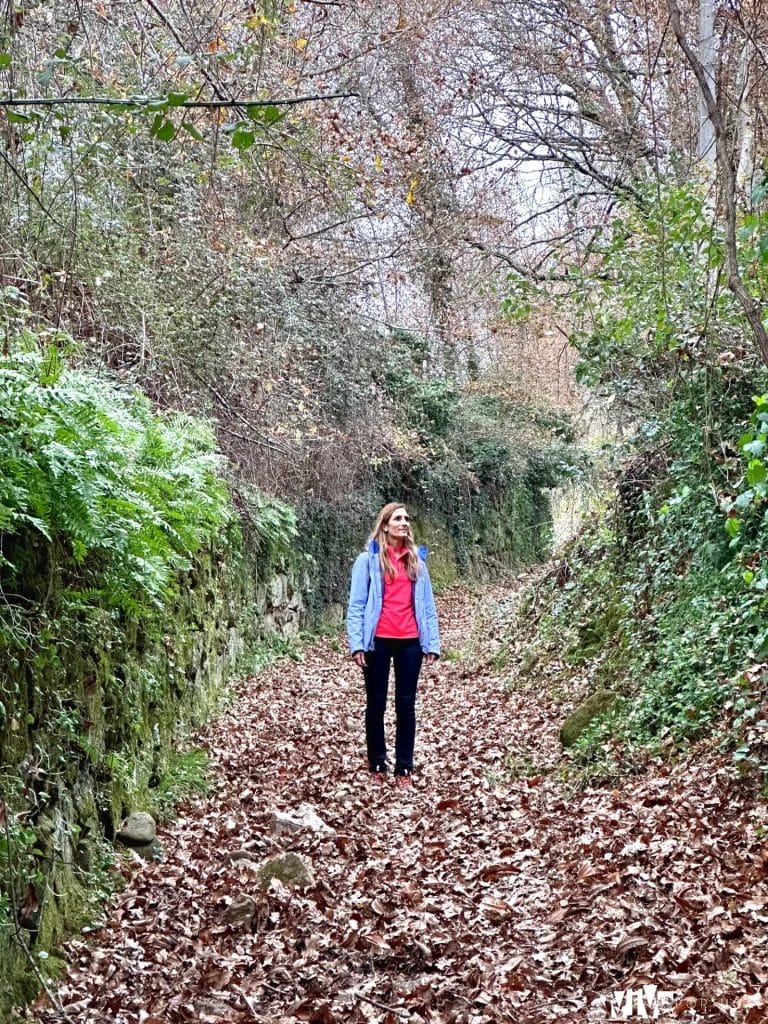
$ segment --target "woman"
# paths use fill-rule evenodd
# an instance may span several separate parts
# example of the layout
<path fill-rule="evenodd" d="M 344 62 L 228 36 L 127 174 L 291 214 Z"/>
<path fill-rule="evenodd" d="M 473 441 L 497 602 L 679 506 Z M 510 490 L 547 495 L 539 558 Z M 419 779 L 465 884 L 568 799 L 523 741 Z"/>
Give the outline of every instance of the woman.
<path fill-rule="evenodd" d="M 390 667 L 394 662 L 396 723 L 394 776 L 396 785 L 404 789 L 411 786 L 415 732 L 415 703 L 418 678 L 423 658 L 431 665 L 440 655 L 438 624 L 431 585 L 425 562 L 426 548 L 417 549 L 414 543 L 407 511 L 402 504 L 393 501 L 381 509 L 365 550 L 356 560 L 353 567 L 347 619 L 348 641 L 353 660 L 364 672 L 366 691 L 366 739 L 371 782 L 380 785 L 387 780 L 388 768 L 384 723 Z"/>

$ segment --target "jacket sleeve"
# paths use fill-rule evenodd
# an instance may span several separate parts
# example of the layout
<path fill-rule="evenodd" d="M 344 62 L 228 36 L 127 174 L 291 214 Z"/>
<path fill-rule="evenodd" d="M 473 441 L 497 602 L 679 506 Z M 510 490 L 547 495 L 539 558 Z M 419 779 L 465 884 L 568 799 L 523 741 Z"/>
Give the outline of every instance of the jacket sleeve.
<path fill-rule="evenodd" d="M 429 575 L 425 564 L 424 568 L 425 576 L 424 584 L 425 612 L 427 624 L 428 640 L 427 653 L 432 653 L 438 656 L 440 655 L 440 642 L 439 629 L 436 609 L 433 592 Z"/>
<path fill-rule="evenodd" d="M 368 599 L 369 577 L 368 558 L 366 554 L 362 552 L 357 558 L 353 566 L 346 622 L 348 643 L 351 653 L 365 649 L 363 636 L 365 607 Z"/>

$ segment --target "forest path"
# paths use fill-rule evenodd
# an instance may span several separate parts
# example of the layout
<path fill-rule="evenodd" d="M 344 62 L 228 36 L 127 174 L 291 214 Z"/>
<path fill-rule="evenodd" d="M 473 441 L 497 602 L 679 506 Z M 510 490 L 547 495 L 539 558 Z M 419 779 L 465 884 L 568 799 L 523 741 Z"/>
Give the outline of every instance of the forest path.
<path fill-rule="evenodd" d="M 663 990 L 657 1006 L 668 1020 L 689 1010 L 694 1019 L 764 1021 L 736 1002 L 768 981 L 760 951 L 768 904 L 768 854 L 761 860 L 760 828 L 766 824 L 765 807 L 734 796 L 732 772 L 714 753 L 702 768 L 661 766 L 617 789 L 567 795 L 553 768 L 559 756 L 557 731 L 564 712 L 544 679 L 513 691 L 477 654 L 476 598 L 455 592 L 440 601 L 446 658 L 423 674 L 419 692 L 415 786 L 410 792 L 369 786 L 364 755 L 362 679 L 337 640 L 321 640 L 305 650 L 302 661 L 281 660 L 242 687 L 235 702 L 201 737 L 219 771 L 214 794 L 182 805 L 178 819 L 160 831 L 165 858 L 159 863 L 126 863 L 127 884 L 98 940 L 68 944 L 69 969 L 58 993 L 71 1021 L 119 1024 L 351 1022 L 491 1022 L 604 1021 L 627 1012 L 617 993 L 653 982 Z M 283 848 L 310 859 L 317 884 L 301 892 L 274 884 L 262 894 L 254 877 L 259 863 Z M 272 811 L 295 811 L 308 803 L 334 832 L 271 832 Z M 225 908 L 242 893 L 255 898 L 255 918 L 239 927 L 224 921 Z M 37 1010 L 41 1021 L 64 1020 L 53 1010 Z M 527 777 L 514 777 L 504 765 L 523 767 Z"/>

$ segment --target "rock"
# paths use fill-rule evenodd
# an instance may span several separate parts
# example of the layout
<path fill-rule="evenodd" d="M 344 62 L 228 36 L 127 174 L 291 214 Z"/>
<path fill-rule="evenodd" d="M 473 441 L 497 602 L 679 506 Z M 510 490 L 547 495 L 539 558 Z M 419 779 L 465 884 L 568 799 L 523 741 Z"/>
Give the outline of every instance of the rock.
<path fill-rule="evenodd" d="M 530 676 L 540 662 L 540 655 L 534 651 L 528 651 L 524 656 L 520 665 L 519 672 L 520 676 Z"/>
<path fill-rule="evenodd" d="M 134 812 L 123 821 L 116 836 L 116 840 L 125 845 L 135 847 L 142 846 L 152 843 L 156 837 L 156 825 L 152 816 L 145 812 Z"/>
<path fill-rule="evenodd" d="M 310 888 L 316 883 L 310 864 L 297 854 L 289 852 L 270 858 L 261 865 L 257 874 L 258 882 L 263 889 L 267 888 L 272 880 L 276 878 L 285 885 L 294 888 Z"/>
<path fill-rule="evenodd" d="M 161 845 L 157 839 L 154 839 L 148 843 L 134 845 L 130 846 L 131 852 L 136 855 L 145 860 L 152 861 L 159 861 L 163 859 L 163 853 Z"/>
<path fill-rule="evenodd" d="M 258 859 L 258 855 L 253 851 L 245 849 L 242 849 L 231 852 L 230 856 L 231 863 L 245 862 L 253 862 Z"/>
<path fill-rule="evenodd" d="M 292 639 L 298 636 L 300 632 L 300 624 L 297 619 L 290 617 L 286 617 L 281 629 L 281 634 L 288 639 Z"/>
<path fill-rule="evenodd" d="M 196 1000 L 194 1004 L 194 1008 L 196 1015 L 196 1019 L 204 1024 L 213 1024 L 220 1021 L 227 1023 L 232 1020 L 235 1011 L 231 1005 L 222 999 L 216 998 L 211 996 L 207 996 Z"/>
<path fill-rule="evenodd" d="M 326 835 L 335 835 L 335 830 L 326 824 L 311 805 L 301 804 L 297 809 L 289 812 L 272 812 L 271 827 L 272 832 L 276 834 L 294 834 L 305 831 Z"/>
<path fill-rule="evenodd" d="M 287 598 L 288 582 L 286 576 L 282 574 L 275 574 L 268 583 L 268 601 L 273 608 L 284 606 L 287 602 Z"/>
<path fill-rule="evenodd" d="M 257 907 L 256 900 L 252 897 L 245 893 L 239 893 L 232 901 L 225 910 L 223 916 L 224 921 L 230 924 L 245 926 L 250 926 L 253 920 Z"/>
<path fill-rule="evenodd" d="M 617 698 L 616 694 L 608 690 L 602 689 L 590 695 L 564 722 L 560 731 L 560 739 L 563 747 L 571 747 L 592 721 L 613 705 Z"/>

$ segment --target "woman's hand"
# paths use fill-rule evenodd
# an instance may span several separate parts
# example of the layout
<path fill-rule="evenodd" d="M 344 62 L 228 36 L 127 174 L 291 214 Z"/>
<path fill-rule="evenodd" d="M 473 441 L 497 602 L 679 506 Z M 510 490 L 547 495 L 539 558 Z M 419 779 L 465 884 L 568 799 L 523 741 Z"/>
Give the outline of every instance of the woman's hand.
<path fill-rule="evenodd" d="M 430 666 L 434 664 L 438 659 L 438 655 L 434 653 L 427 653 L 425 656 L 425 661 L 426 665 Z"/>
<path fill-rule="evenodd" d="M 365 653 L 362 651 L 355 651 L 352 656 L 353 660 L 358 667 L 362 669 L 366 667 L 365 657 Z"/>

